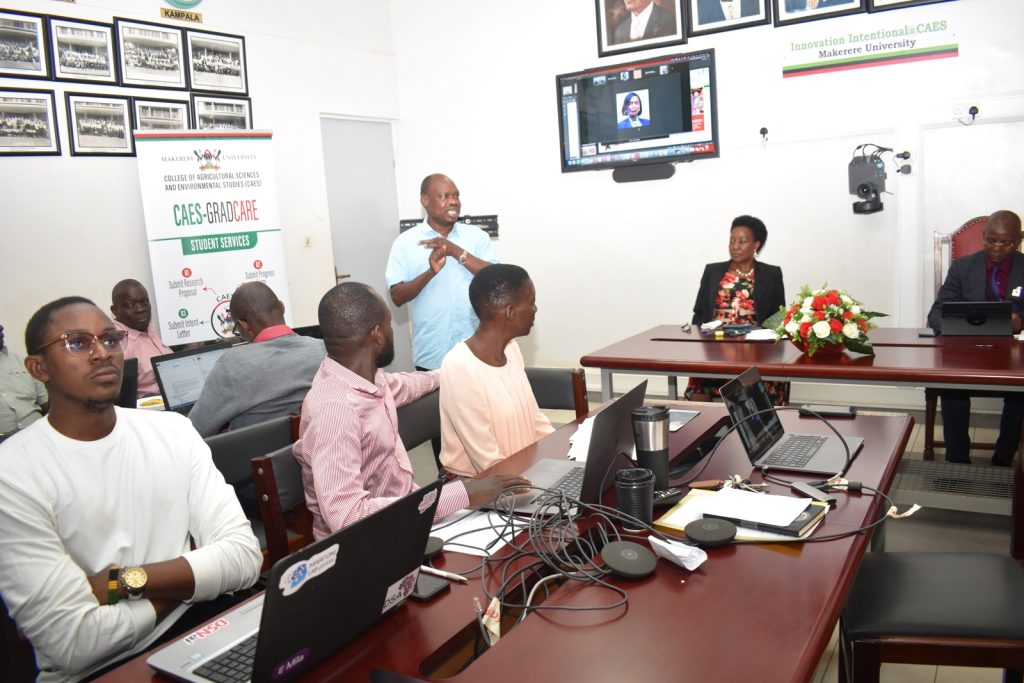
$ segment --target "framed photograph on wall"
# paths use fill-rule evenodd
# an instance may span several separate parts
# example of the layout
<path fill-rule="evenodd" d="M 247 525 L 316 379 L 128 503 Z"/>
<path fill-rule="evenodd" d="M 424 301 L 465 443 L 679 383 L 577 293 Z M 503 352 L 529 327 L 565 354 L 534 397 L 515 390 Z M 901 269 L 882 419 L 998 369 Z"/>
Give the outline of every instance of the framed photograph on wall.
<path fill-rule="evenodd" d="M 61 80 L 118 85 L 112 25 L 53 16 L 49 20 L 49 33 L 52 50 L 52 63 L 54 79 Z"/>
<path fill-rule="evenodd" d="M 641 50 L 681 44 L 686 42 L 686 0 L 595 0 L 597 20 L 598 55 L 602 57 Z"/>
<path fill-rule="evenodd" d="M 873 12 L 907 7 L 920 5 L 931 4 L 941 2 L 947 2 L 952 0 L 868 0 L 868 11 Z"/>
<path fill-rule="evenodd" d="M 864 12 L 866 8 L 866 0 L 773 0 L 774 6 L 774 25 L 779 26 L 809 21 Z"/>
<path fill-rule="evenodd" d="M 129 104 L 129 98 L 85 93 L 67 92 L 65 96 L 66 100 L 70 147 L 73 156 L 135 156 L 134 144 L 131 132 L 131 122 Z"/>
<path fill-rule="evenodd" d="M 187 87 L 185 68 L 182 31 L 176 27 L 115 18 L 118 58 L 122 85 L 126 86 L 183 89 Z"/>
<path fill-rule="evenodd" d="M 149 98 L 132 98 L 134 130 L 183 130 L 190 129 L 192 119 L 189 101 Z"/>
<path fill-rule="evenodd" d="M 0 92 L 0 156 L 45 155 L 61 155 L 55 115 L 55 98 L 53 90 L 42 90 L 11 88 L 2 88 Z"/>
<path fill-rule="evenodd" d="M 770 0 L 688 0 L 688 36 L 696 36 L 758 25 L 769 24 L 771 20 L 771 9 Z"/>
<path fill-rule="evenodd" d="M 0 76 L 8 76 L 18 78 L 31 78 L 50 79 L 50 64 L 47 49 L 45 21 L 43 16 L 7 10 L 1 10 L 0 15 Z"/>
<path fill-rule="evenodd" d="M 190 88 L 194 90 L 220 92 L 242 95 L 247 95 L 247 75 L 244 37 L 231 35 L 187 30 L 186 37 Z"/>
<path fill-rule="evenodd" d="M 192 93 L 193 127 L 197 130 L 247 130 L 252 128 L 251 98 L 217 96 Z"/>

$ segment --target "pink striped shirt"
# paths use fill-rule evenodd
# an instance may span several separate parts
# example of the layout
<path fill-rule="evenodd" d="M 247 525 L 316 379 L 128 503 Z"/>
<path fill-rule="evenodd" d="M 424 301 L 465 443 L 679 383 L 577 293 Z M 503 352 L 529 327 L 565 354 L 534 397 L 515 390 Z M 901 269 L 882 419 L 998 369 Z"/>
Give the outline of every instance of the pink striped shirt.
<path fill-rule="evenodd" d="M 299 436 L 292 452 L 301 466 L 306 503 L 313 517 L 314 535 L 318 540 L 383 508 L 416 488 L 412 466 L 398 433 L 396 407 L 407 404 L 438 387 L 438 372 L 388 373 L 378 370 L 373 384 L 328 357 L 317 372 L 302 407 Z M 452 482 L 443 487 L 435 518 L 440 519 L 470 505 L 464 483 Z"/>

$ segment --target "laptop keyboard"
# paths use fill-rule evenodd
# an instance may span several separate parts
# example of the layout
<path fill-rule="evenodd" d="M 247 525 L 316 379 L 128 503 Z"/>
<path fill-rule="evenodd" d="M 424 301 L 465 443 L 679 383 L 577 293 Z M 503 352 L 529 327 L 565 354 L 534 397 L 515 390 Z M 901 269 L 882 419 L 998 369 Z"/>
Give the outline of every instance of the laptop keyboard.
<path fill-rule="evenodd" d="M 785 441 L 762 462 L 760 466 L 789 467 L 802 467 L 806 465 L 815 453 L 825 441 L 827 437 L 814 435 L 788 435 Z"/>
<path fill-rule="evenodd" d="M 194 674 L 219 683 L 237 682 L 247 683 L 251 678 L 256 648 L 258 632 L 242 641 L 223 653 L 194 670 Z"/>
<path fill-rule="evenodd" d="M 562 491 L 567 498 L 578 500 L 581 493 L 585 471 L 585 467 L 575 467 L 550 487 L 553 490 Z"/>

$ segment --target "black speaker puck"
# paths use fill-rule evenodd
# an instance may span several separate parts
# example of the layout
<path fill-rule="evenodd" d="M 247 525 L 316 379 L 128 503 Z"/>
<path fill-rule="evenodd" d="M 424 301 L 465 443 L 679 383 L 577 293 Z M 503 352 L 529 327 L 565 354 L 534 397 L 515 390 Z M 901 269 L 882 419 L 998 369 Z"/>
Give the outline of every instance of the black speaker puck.
<path fill-rule="evenodd" d="M 712 547 L 724 545 L 730 542 L 736 536 L 736 527 L 733 523 L 726 520 L 707 518 L 703 518 L 692 521 L 683 528 L 689 539 L 704 547 Z"/>
<path fill-rule="evenodd" d="M 608 567 L 614 574 L 627 578 L 644 578 L 654 571 L 657 559 L 652 551 L 636 543 L 625 541 L 617 541 L 605 545 L 601 552 L 602 559 Z"/>
<path fill-rule="evenodd" d="M 439 537 L 429 536 L 424 553 L 424 559 L 428 559 L 432 558 L 442 551 L 445 542 Z"/>

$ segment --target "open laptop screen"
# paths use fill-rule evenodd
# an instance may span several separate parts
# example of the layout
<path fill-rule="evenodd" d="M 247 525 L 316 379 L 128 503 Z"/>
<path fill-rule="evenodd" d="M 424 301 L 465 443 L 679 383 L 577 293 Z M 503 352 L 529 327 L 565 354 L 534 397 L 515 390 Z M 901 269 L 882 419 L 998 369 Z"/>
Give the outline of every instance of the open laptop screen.
<path fill-rule="evenodd" d="M 188 409 L 198 400 L 208 375 L 216 362 L 232 345 L 227 342 L 156 357 L 151 360 L 166 410 L 181 411 Z"/>
<path fill-rule="evenodd" d="M 772 403 L 758 370 L 752 367 L 721 387 L 720 392 L 734 424 L 741 423 L 737 430 L 747 452 L 752 461 L 757 460 L 784 435 L 784 429 L 773 407 Z M 753 414 L 763 410 L 770 411 L 757 415 Z M 743 420 L 752 415 L 749 419 Z"/>

